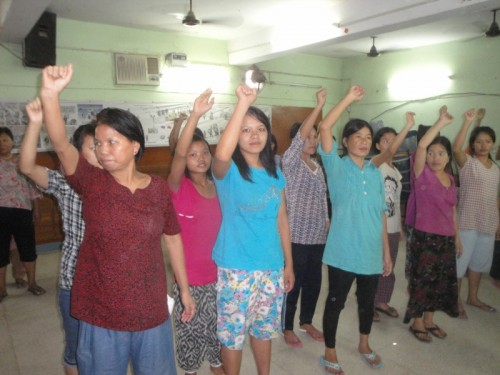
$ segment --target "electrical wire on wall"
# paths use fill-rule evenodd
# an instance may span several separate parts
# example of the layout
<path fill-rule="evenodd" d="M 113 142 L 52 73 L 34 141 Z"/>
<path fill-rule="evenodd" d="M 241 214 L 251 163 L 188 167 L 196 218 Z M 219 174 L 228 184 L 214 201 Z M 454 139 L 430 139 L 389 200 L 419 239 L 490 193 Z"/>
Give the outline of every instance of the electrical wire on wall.
<path fill-rule="evenodd" d="M 500 93 L 492 93 L 470 92 L 464 92 L 462 93 L 450 93 L 424 98 L 406 101 L 400 104 L 393 107 L 387 109 L 370 119 L 369 122 L 371 122 L 387 113 L 398 109 L 414 103 L 421 103 L 434 100 L 441 99 L 455 98 L 475 96 L 485 96 L 500 97 Z M 394 103 L 394 101 L 387 101 L 389 102 L 365 103 L 365 105 L 369 105 L 389 103 Z"/>

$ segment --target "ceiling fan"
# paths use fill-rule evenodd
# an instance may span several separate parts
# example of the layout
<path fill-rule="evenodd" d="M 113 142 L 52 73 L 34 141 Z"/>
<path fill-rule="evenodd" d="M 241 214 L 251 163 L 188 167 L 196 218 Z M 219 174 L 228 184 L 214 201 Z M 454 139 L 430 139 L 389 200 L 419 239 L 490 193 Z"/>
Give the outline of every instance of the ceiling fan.
<path fill-rule="evenodd" d="M 199 25 L 202 22 L 198 19 L 197 19 L 193 11 L 192 10 L 192 0 L 190 0 L 190 7 L 188 12 L 184 18 L 182 20 L 183 25 L 191 27 Z"/>
<path fill-rule="evenodd" d="M 500 31 L 498 23 L 496 21 L 496 11 L 499 9 L 496 9 L 492 11 L 493 13 L 493 21 L 489 29 L 485 33 L 487 37 L 495 37 L 500 35 Z"/>
<path fill-rule="evenodd" d="M 375 42 L 376 36 L 372 36 L 371 38 L 373 39 L 373 44 L 370 50 L 367 54 L 368 57 L 376 57 L 380 55 L 380 54 L 377 50 L 375 46 Z"/>
<path fill-rule="evenodd" d="M 227 16 L 208 19 L 204 18 L 197 18 L 193 11 L 192 4 L 192 0 L 189 0 L 189 9 L 185 15 L 182 19 L 182 25 L 190 27 L 194 27 L 202 25 L 207 25 L 227 27 L 236 27 L 240 26 L 243 22 L 243 16 L 239 13 L 232 13 L 231 15 Z"/>

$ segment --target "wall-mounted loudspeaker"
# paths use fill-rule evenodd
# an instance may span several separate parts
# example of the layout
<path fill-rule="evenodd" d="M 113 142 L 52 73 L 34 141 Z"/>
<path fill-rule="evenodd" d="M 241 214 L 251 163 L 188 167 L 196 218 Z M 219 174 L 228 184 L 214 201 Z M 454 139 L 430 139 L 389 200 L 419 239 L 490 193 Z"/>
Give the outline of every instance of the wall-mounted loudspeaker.
<path fill-rule="evenodd" d="M 24 65 L 30 67 L 43 68 L 48 65 L 56 65 L 56 14 L 45 11 L 24 40 L 23 49 L 23 61 Z"/>

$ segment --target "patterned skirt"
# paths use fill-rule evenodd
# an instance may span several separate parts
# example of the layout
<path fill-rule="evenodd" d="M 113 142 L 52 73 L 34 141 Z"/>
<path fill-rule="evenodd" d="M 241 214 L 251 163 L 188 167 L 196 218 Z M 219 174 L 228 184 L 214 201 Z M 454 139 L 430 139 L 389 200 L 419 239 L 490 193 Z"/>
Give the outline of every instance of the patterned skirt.
<path fill-rule="evenodd" d="M 424 312 L 443 311 L 452 317 L 459 316 L 457 300 L 458 292 L 456 269 L 456 257 L 454 237 L 438 235 L 424 232 L 414 229 L 412 239 L 409 248 L 409 291 L 410 297 L 403 323 L 407 323 L 413 318 L 422 317 Z"/>
<path fill-rule="evenodd" d="M 181 316 L 183 309 L 178 287 L 175 282 L 173 287 L 175 304 L 173 314 L 176 339 L 176 355 L 179 366 L 186 372 L 197 372 L 206 359 L 212 366 L 217 367 L 221 365 L 221 345 L 216 335 L 217 321 L 216 294 L 215 283 L 199 286 L 189 286 L 191 294 L 196 304 L 196 310 L 194 318 L 189 322 L 185 323 L 181 322 Z"/>

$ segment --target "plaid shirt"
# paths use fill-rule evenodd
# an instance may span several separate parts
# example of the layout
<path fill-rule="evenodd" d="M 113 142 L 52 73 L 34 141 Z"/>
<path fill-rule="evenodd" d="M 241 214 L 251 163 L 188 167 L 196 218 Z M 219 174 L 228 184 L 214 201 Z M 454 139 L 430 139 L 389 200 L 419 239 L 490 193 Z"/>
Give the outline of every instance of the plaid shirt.
<path fill-rule="evenodd" d="M 59 283 L 61 289 L 71 290 L 78 252 L 83 239 L 85 228 L 85 224 L 82 215 L 82 203 L 79 197 L 68 184 L 65 178 L 58 172 L 48 169 L 48 189 L 39 188 L 43 193 L 55 195 L 61 211 L 64 235 L 64 240 L 62 246 L 62 252 Z"/>

